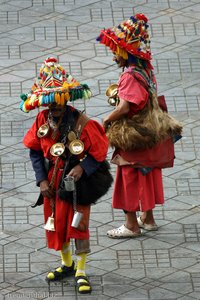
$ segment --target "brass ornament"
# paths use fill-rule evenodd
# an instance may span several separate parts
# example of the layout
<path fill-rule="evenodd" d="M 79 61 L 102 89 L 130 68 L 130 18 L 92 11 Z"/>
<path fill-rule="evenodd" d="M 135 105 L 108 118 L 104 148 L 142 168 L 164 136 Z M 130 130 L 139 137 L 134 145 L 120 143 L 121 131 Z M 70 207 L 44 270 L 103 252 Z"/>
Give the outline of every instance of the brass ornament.
<path fill-rule="evenodd" d="M 45 124 L 41 125 L 37 132 L 37 136 L 40 138 L 42 138 L 48 135 L 49 131 L 49 126 L 46 122 Z"/>
<path fill-rule="evenodd" d="M 72 141 L 71 141 L 69 145 L 69 150 L 72 154 L 77 155 L 81 154 L 84 150 L 84 144 L 81 140 L 77 139 L 76 139 Z"/>
<path fill-rule="evenodd" d="M 65 149 L 65 145 L 62 143 L 56 143 L 52 145 L 50 149 L 50 151 L 51 155 L 56 157 L 59 156 L 60 156 L 64 153 Z"/>
<path fill-rule="evenodd" d="M 70 142 L 76 139 L 77 137 L 75 132 L 74 131 L 70 131 L 68 134 L 68 139 Z"/>
<path fill-rule="evenodd" d="M 112 97 L 116 95 L 118 91 L 118 84 L 111 84 L 106 90 L 106 96 L 108 97 Z"/>
<path fill-rule="evenodd" d="M 106 89 L 106 93 L 105 93 L 108 98 L 108 103 L 112 106 L 117 106 L 119 104 L 118 89 L 118 85 L 116 84 L 112 84 Z"/>
<path fill-rule="evenodd" d="M 108 103 L 112 106 L 117 106 L 119 101 L 118 98 L 110 98 L 112 97 L 108 98 Z"/>

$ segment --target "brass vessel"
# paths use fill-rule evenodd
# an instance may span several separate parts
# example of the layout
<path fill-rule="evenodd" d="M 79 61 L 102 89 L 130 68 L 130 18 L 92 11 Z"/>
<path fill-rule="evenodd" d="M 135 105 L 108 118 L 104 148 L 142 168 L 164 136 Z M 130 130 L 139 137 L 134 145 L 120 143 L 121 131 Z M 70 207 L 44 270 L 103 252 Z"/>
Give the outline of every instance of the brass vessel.
<path fill-rule="evenodd" d="M 52 145 L 50 149 L 50 151 L 51 155 L 56 157 L 59 156 L 60 156 L 64 153 L 65 149 L 65 145 L 62 143 L 56 143 Z"/>
<path fill-rule="evenodd" d="M 68 139 L 70 142 L 76 139 L 76 135 L 74 131 L 70 131 L 68 134 Z"/>
<path fill-rule="evenodd" d="M 46 122 L 45 124 L 41 125 L 37 132 L 37 136 L 40 138 L 47 136 L 49 132 L 49 126 Z"/>
<path fill-rule="evenodd" d="M 81 140 L 77 139 L 76 139 L 72 141 L 71 141 L 69 145 L 69 150 L 72 154 L 77 155 L 81 154 L 84 150 L 84 144 Z"/>

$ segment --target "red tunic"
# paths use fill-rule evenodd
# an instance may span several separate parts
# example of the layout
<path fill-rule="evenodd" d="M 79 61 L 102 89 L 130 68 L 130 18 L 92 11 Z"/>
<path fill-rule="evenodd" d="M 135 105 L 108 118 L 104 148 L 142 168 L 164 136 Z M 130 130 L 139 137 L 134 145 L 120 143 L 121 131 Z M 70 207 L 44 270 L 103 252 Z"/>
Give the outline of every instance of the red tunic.
<path fill-rule="evenodd" d="M 61 250 L 64 242 L 68 242 L 70 238 L 81 239 L 89 239 L 89 230 L 79 230 L 71 226 L 73 216 L 74 212 L 71 204 L 65 201 L 60 200 L 56 194 L 55 205 L 55 213 L 54 217 L 55 231 L 46 231 L 46 234 L 48 247 L 57 250 Z M 108 141 L 102 126 L 94 120 L 89 120 L 82 131 L 80 139 L 84 142 L 84 151 L 91 155 L 96 160 L 100 162 L 106 158 L 108 147 Z M 37 136 L 37 132 L 40 126 L 46 123 L 48 116 L 48 109 L 39 113 L 34 123 L 25 136 L 23 141 L 25 146 L 34 150 L 43 151 L 44 156 L 50 160 L 55 162 L 55 158 L 50 153 L 50 148 L 56 141 L 58 137 L 54 140 L 52 138 L 50 133 L 47 137 L 39 138 Z M 52 212 L 49 199 L 44 198 L 44 221 L 47 222 L 48 217 L 50 217 Z M 63 169 L 64 163 L 60 158 L 59 166 L 55 182 L 55 189 L 57 190 Z M 85 218 L 89 220 L 89 213 L 90 207 L 78 205 L 77 210 L 83 212 Z M 49 171 L 48 178 L 50 182 L 53 171 L 53 166 Z"/>
<path fill-rule="evenodd" d="M 164 196 L 162 178 L 162 174 L 161 169 L 155 168 L 149 173 L 147 175 L 143 175 L 139 170 L 130 166 L 121 166 L 117 168 L 116 177 L 113 196 L 113 208 L 126 210 L 127 211 L 147 211 L 154 208 L 156 204 L 164 204 Z M 118 94 L 120 98 L 129 102 L 130 106 L 129 117 L 136 113 L 144 107 L 147 102 L 148 98 L 148 93 L 144 87 L 129 73 L 130 69 L 127 69 L 121 76 L 119 80 L 118 87 Z M 140 79 L 145 83 L 144 79 L 140 75 Z M 120 149 L 118 153 L 124 155 Z M 145 151 L 143 151 L 143 155 L 145 155 Z"/>

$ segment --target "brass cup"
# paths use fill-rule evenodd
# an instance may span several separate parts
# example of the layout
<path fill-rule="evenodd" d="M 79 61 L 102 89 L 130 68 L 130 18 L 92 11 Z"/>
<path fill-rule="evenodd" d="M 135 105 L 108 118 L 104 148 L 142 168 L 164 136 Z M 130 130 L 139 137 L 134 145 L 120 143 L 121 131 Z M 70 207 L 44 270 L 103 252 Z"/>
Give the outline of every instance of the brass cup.
<path fill-rule="evenodd" d="M 69 146 L 69 150 L 72 154 L 77 155 L 81 154 L 84 150 L 84 143 L 80 140 L 76 139 L 74 140 L 71 142 L 70 142 Z"/>
<path fill-rule="evenodd" d="M 42 125 L 41 125 L 37 132 L 37 136 L 40 138 L 47 136 L 49 132 L 49 125 L 48 124 L 44 124 Z"/>
<path fill-rule="evenodd" d="M 60 156 L 64 153 L 65 149 L 65 145 L 62 143 L 56 143 L 52 145 L 50 149 L 50 151 L 51 155 L 56 157 L 59 156 Z"/>
<path fill-rule="evenodd" d="M 74 131 L 70 131 L 68 134 L 68 139 L 70 142 L 76 139 L 76 133 Z"/>

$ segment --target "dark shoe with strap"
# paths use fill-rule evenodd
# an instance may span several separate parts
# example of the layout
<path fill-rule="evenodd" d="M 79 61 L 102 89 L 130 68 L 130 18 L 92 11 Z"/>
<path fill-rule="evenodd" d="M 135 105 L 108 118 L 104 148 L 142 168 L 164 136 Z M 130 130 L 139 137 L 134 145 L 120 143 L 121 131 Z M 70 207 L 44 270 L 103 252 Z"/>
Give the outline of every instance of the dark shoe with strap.
<path fill-rule="evenodd" d="M 68 277 L 74 275 L 76 271 L 76 269 L 74 261 L 73 262 L 71 267 L 64 266 L 64 265 L 58 268 L 54 271 L 49 272 L 47 276 L 46 277 L 46 281 L 50 282 L 51 281 L 58 281 L 66 277 Z"/>
<path fill-rule="evenodd" d="M 91 293 L 92 289 L 89 281 L 87 277 L 88 276 L 80 275 L 79 276 L 75 276 L 76 284 L 77 291 L 81 294 L 86 294 Z"/>

